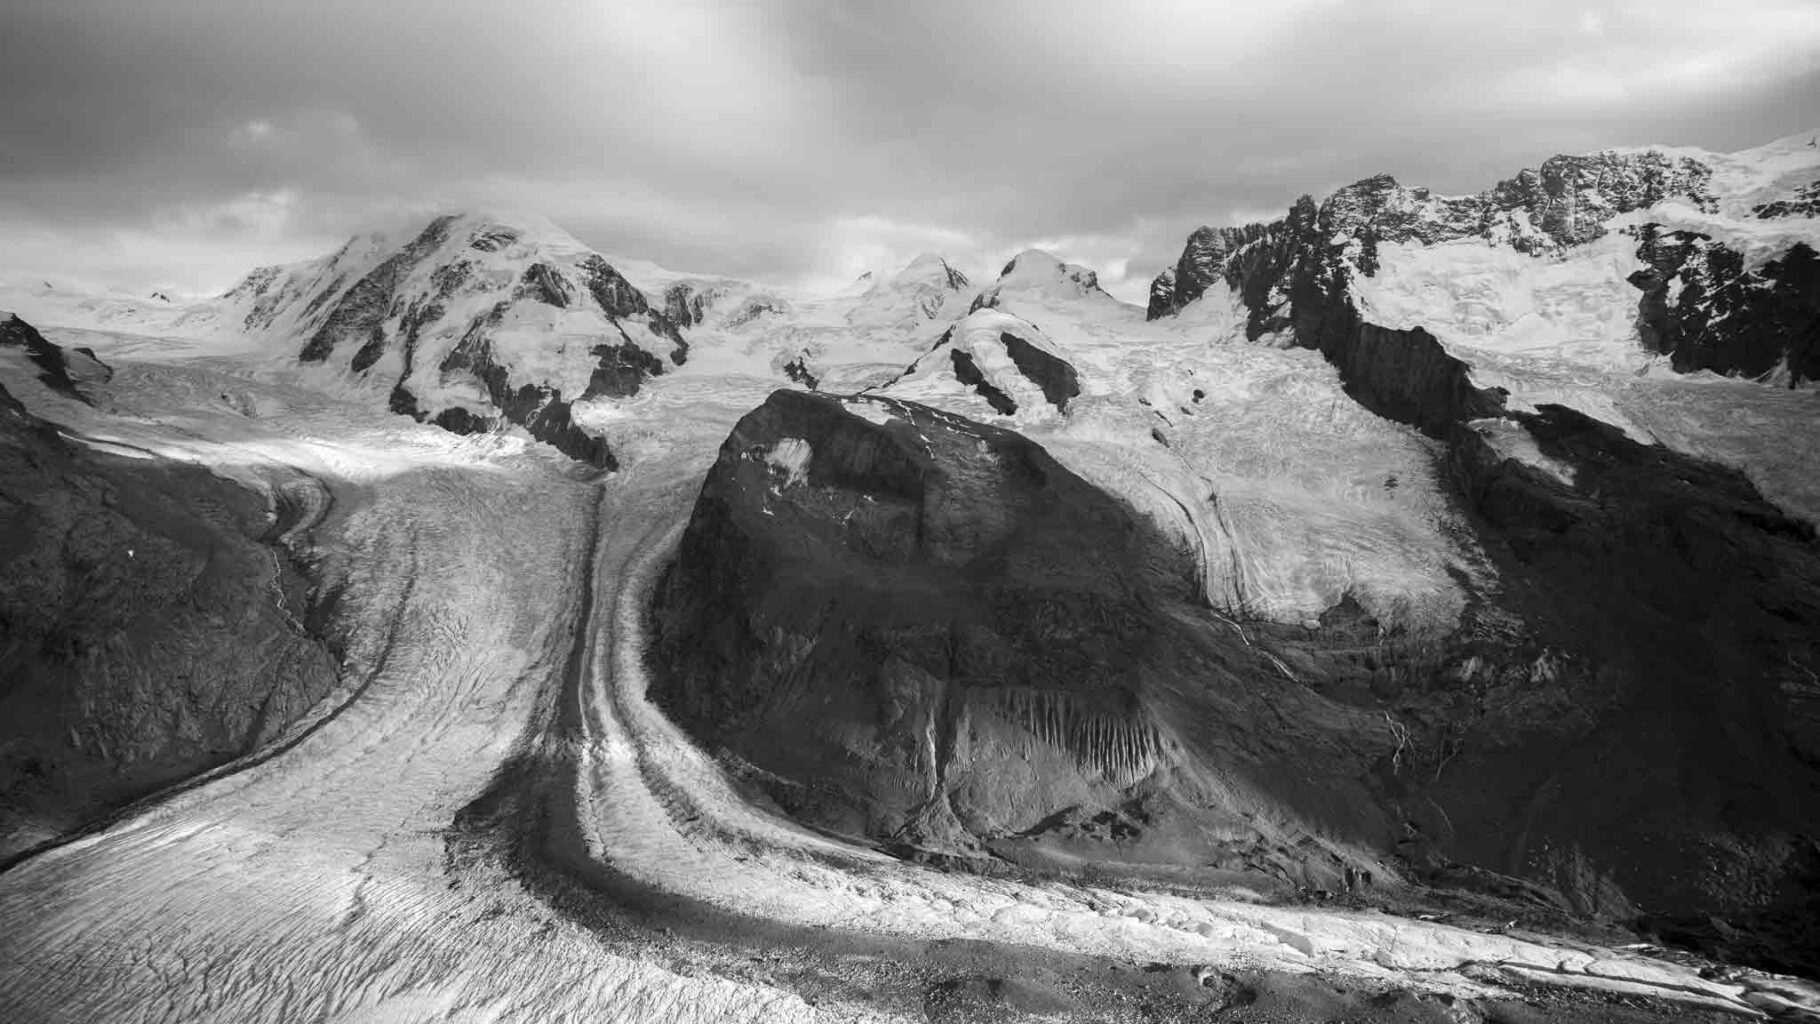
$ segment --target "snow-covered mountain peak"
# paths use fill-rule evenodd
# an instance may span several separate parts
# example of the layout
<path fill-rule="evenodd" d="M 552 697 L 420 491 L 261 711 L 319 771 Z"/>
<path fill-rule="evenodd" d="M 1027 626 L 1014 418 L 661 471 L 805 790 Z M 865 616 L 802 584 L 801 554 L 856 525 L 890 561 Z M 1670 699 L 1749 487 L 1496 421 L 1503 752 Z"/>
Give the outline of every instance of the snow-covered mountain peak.
<path fill-rule="evenodd" d="M 846 321 L 856 328 L 872 330 L 916 330 L 926 321 L 952 318 L 964 310 L 964 293 L 970 286 L 968 278 L 936 253 L 922 253 L 889 279 L 875 279 L 846 314 Z"/>
<path fill-rule="evenodd" d="M 917 286 L 929 284 L 950 291 L 961 291 L 970 285 L 969 279 L 940 255 L 932 252 L 924 252 L 917 256 L 891 279 L 889 287 Z M 872 287 L 882 287 L 887 285 L 882 282 Z"/>
<path fill-rule="evenodd" d="M 1073 305 L 1081 302 L 1117 304 L 1117 300 L 1099 286 L 1096 272 L 1083 266 L 1066 262 L 1043 250 L 1029 249 L 1016 255 L 1005 265 L 996 281 L 980 293 L 973 303 L 972 309 L 996 307 L 1010 300 L 1038 307 L 1059 303 Z"/>
<path fill-rule="evenodd" d="M 463 432 L 485 429 L 501 419 L 525 425 L 533 434 L 586 461 L 609 467 L 614 459 L 603 444 L 569 422 L 569 402 L 583 397 L 631 395 L 647 379 L 685 361 L 687 346 L 675 324 L 601 256 L 543 217 L 479 212 L 442 214 L 404 231 L 357 237 L 327 257 L 284 268 L 261 268 L 230 291 L 223 302 L 228 314 L 246 332 L 299 345 L 302 363 L 323 365 L 389 389 L 391 408 Z"/>

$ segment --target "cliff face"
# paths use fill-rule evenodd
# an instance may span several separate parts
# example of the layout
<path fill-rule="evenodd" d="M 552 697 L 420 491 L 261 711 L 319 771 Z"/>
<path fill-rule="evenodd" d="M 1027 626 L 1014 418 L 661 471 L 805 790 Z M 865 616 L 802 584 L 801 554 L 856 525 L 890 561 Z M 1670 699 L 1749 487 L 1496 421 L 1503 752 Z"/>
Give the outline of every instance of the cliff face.
<path fill-rule="evenodd" d="M 1637 320 L 1640 339 L 1647 348 L 1671 356 L 1674 368 L 1682 373 L 1703 370 L 1780 379 L 1790 384 L 1820 379 L 1820 259 L 1810 245 L 1796 242 L 1781 256 L 1752 269 L 1738 252 L 1703 234 L 1645 225 L 1640 233 L 1639 258 L 1648 265 L 1634 274 L 1631 281 L 1643 292 Z"/>
<path fill-rule="evenodd" d="M 331 691 L 338 677 L 332 651 L 306 627 L 308 586 L 300 573 L 303 540 L 281 545 L 279 535 L 307 529 L 314 493 L 303 486 L 271 522 L 262 498 L 188 464 L 106 455 L 67 441 L 0 389 L 0 680 L 0 860 L 65 833 L 134 799 L 248 752 L 273 738 Z"/>
<path fill-rule="evenodd" d="M 384 238 L 357 238 L 324 261 L 256 271 L 226 296 L 249 330 L 305 339 L 299 360 L 339 367 L 361 377 L 391 382 L 391 409 L 463 433 L 488 429 L 500 421 L 522 425 L 537 439 L 589 464 L 612 469 L 617 463 L 606 443 L 576 426 L 570 408 L 575 400 L 633 395 L 644 381 L 686 361 L 688 346 L 675 324 L 607 262 L 550 225 L 508 223 L 477 216 L 442 216 L 402 243 Z M 690 312 L 686 297 L 677 310 Z"/>

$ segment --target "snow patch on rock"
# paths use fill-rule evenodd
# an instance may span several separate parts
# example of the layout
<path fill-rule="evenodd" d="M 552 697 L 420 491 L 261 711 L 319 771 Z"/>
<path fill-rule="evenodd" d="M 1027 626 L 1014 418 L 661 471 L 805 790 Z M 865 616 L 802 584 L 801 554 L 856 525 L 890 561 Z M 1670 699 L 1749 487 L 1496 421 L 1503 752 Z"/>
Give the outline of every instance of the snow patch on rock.
<path fill-rule="evenodd" d="M 787 437 L 777 442 L 766 455 L 766 463 L 784 476 L 782 487 L 787 488 L 806 481 L 813 450 L 809 442 L 801 438 Z"/>

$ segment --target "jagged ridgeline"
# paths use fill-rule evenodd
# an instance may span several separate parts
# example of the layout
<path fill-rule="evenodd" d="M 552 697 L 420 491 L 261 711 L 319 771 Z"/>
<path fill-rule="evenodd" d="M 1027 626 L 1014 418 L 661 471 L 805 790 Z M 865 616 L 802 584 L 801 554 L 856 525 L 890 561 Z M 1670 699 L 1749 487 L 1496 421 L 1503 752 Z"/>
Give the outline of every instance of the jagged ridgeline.
<path fill-rule="evenodd" d="M 1280 220 L 1234 227 L 1204 227 L 1192 233 L 1176 265 L 1159 274 L 1150 289 L 1149 317 L 1174 314 L 1220 283 L 1244 306 L 1249 339 L 1269 338 L 1325 350 L 1336 306 L 1361 306 L 1364 280 L 1390 275 L 1409 248 L 1473 243 L 1546 261 L 1600 258 L 1610 237 L 1641 266 L 1629 276 L 1636 334 L 1648 349 L 1670 356 L 1675 369 L 1777 379 L 1791 385 L 1820 378 L 1820 261 L 1798 222 L 1814 216 L 1812 168 L 1803 164 L 1788 181 L 1773 173 L 1795 144 L 1786 140 L 1757 151 L 1696 156 L 1651 150 L 1554 157 L 1474 195 L 1447 198 L 1382 175 L 1354 183 L 1319 201 L 1303 195 Z M 1456 311 L 1435 309 L 1437 320 Z"/>

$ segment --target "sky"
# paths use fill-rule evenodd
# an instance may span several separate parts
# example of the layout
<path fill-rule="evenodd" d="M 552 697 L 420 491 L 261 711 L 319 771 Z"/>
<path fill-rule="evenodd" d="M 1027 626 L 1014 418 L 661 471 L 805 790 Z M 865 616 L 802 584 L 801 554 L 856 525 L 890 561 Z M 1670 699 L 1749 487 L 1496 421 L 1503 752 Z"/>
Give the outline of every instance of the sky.
<path fill-rule="evenodd" d="M 597 250 L 682 270 L 829 288 L 933 250 L 977 275 L 1032 246 L 1090 266 L 1114 293 L 1137 302 L 1194 227 L 1276 217 L 1292 200 L 1380 172 L 1448 193 L 1476 192 L 1555 153 L 1657 143 L 1734 150 L 1820 127 L 1820 3 L 1815 0 L 1470 3 L 1385 0 L 862 2 L 755 0 L 740 3 L 420 0 L 11 0 L 0 8 L 0 272 L 66 277 L 136 290 L 221 291 L 252 266 L 319 256 L 356 232 L 402 227 L 442 210 L 526 211 L 548 217 Z"/>

